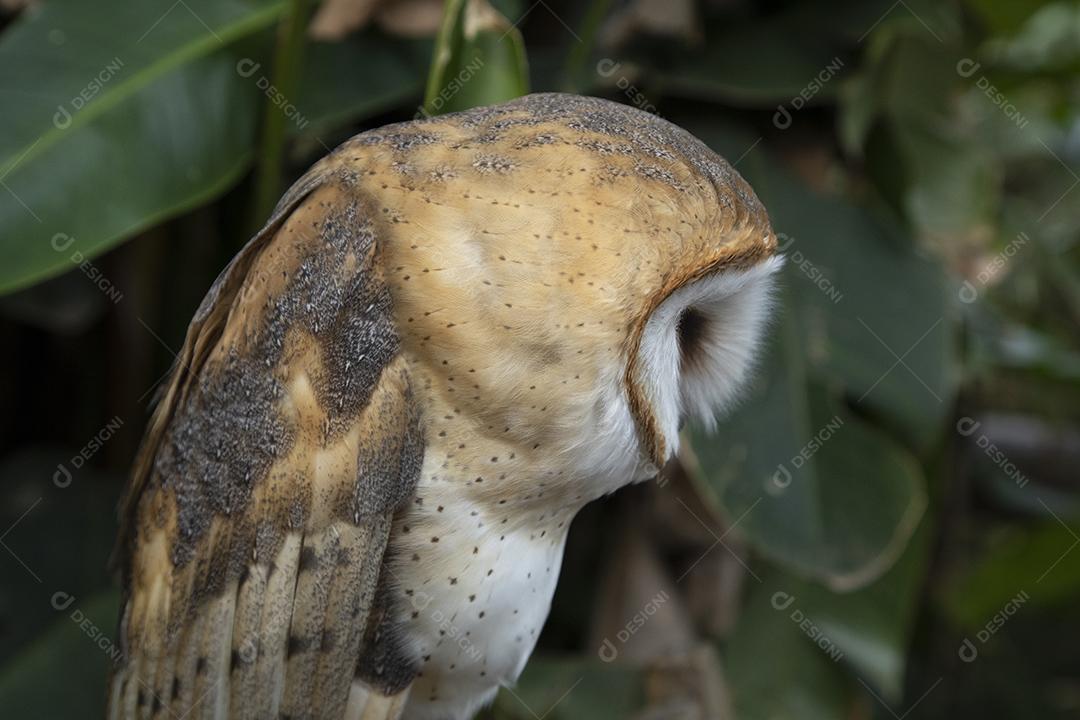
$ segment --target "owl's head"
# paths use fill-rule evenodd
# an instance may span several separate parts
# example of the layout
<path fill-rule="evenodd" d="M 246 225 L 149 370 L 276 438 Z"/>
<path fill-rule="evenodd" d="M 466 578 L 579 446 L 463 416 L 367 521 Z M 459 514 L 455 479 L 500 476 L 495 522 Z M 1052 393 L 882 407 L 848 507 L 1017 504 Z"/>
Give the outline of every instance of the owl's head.
<path fill-rule="evenodd" d="M 628 358 L 626 381 L 629 396 L 639 404 L 630 404 L 653 463 L 664 463 L 678 448 L 679 431 L 685 421 L 695 420 L 711 430 L 747 386 L 773 306 L 774 277 L 783 260 L 775 255 L 745 266 L 727 263 L 709 268 L 663 295 L 649 313 L 633 330 L 638 347 Z"/>
<path fill-rule="evenodd" d="M 525 452 L 545 453 L 548 464 L 577 475 L 611 477 L 611 485 L 652 473 L 677 450 L 680 425 L 691 417 L 710 425 L 746 385 L 770 311 L 772 281 L 780 262 L 766 212 L 748 185 L 725 161 L 684 130 L 652 115 L 605 100 L 547 93 L 492 107 L 395 126 L 362 136 L 339 151 L 343 156 L 364 152 L 368 183 L 394 240 L 385 247 L 385 261 L 406 346 L 447 424 L 434 412 L 434 433 L 453 433 L 462 417 L 479 430 Z"/>

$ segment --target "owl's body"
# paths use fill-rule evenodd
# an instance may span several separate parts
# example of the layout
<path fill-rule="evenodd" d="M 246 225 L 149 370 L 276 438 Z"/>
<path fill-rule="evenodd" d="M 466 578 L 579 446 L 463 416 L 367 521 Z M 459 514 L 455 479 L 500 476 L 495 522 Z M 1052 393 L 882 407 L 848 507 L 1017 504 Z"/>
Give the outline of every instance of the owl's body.
<path fill-rule="evenodd" d="M 730 167 L 682 130 L 637 111 L 589 98 L 541 94 L 500 106 L 360 134 L 317 165 L 288 192 L 268 226 L 219 278 L 192 325 L 178 368 L 150 429 L 136 472 L 128 512 L 127 604 L 121 623 L 127 657 L 112 682 L 112 717 L 154 717 L 170 708 L 193 717 L 346 717 L 454 720 L 466 718 L 520 674 L 548 613 L 570 520 L 585 502 L 651 475 L 674 451 L 684 416 L 708 417 L 739 389 L 765 317 L 775 241 L 760 203 Z"/>
<path fill-rule="evenodd" d="M 416 719 L 469 717 L 479 706 L 493 698 L 500 685 L 511 684 L 521 672 L 546 619 L 559 570 L 570 512 L 550 511 L 542 521 L 539 513 L 510 523 L 511 510 L 484 507 L 433 487 L 431 492 L 424 491 L 424 503 L 436 502 L 430 513 L 412 512 L 395 525 L 394 545 L 402 551 L 390 568 L 406 601 L 397 608 L 404 642 L 415 647 L 423 667 L 410 688 L 410 702 L 406 717 Z M 407 523 L 417 540 L 397 539 Z M 439 537 L 438 547 L 429 540 Z"/>

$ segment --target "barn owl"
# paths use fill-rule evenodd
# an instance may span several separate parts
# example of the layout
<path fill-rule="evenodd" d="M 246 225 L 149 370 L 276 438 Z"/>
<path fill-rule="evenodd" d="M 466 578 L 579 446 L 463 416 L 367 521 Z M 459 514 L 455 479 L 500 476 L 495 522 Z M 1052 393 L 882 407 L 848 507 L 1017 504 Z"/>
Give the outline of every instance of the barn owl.
<path fill-rule="evenodd" d="M 769 315 L 772 280 L 780 262 L 766 212 L 743 178 L 705 145 L 665 120 L 606 100 L 543 93 L 492 107 L 386 127 L 355 136 L 317 164 L 286 193 L 268 222 L 218 277 L 196 314 L 136 460 L 119 543 L 124 588 L 119 633 L 124 657 L 109 679 L 109 718 L 272 718 L 458 720 L 469 718 L 522 672 L 549 610 L 570 521 L 586 502 L 653 475 L 678 449 L 680 425 L 691 417 L 710 424 L 744 386 Z"/>

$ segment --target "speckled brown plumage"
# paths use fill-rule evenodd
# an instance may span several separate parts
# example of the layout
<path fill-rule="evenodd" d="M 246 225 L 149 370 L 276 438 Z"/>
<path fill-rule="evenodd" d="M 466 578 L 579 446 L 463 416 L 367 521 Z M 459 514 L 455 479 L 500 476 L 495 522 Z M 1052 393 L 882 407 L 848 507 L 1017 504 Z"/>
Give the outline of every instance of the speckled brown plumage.
<path fill-rule="evenodd" d="M 110 686 L 110 717 L 356 717 L 462 717 L 521 668 L 546 613 L 568 524 L 580 505 L 662 464 L 672 449 L 659 423 L 639 350 L 648 320 L 671 293 L 718 272 L 751 268 L 772 255 L 776 244 L 761 204 L 733 169 L 690 135 L 660 119 L 603 100 L 540 94 L 507 104 L 363 133 L 320 162 L 287 193 L 267 226 L 219 277 L 197 313 L 135 465 L 120 548 L 126 590 L 120 630 L 125 657 Z M 506 565 L 515 552 L 527 553 L 532 564 Z M 454 625 L 456 649 L 445 646 L 448 622 Z M 622 412 L 630 431 L 615 438 Z"/>

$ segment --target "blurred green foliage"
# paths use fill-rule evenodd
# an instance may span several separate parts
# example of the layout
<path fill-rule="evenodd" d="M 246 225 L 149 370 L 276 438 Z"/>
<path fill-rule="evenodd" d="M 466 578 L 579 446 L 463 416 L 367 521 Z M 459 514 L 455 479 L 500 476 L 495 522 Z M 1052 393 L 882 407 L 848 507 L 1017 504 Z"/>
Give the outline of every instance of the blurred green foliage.
<path fill-rule="evenodd" d="M 152 391 L 201 293 L 266 208 L 253 194 L 277 191 L 339 141 L 369 126 L 501 101 L 532 90 L 573 89 L 637 106 L 686 127 L 733 163 L 762 197 L 787 258 L 777 320 L 759 372 L 739 409 L 713 434 L 690 428 L 683 463 L 706 515 L 747 550 L 736 619 L 728 630 L 697 628 L 697 640 L 719 651 L 736 718 L 1075 717 L 1080 710 L 1080 655 L 1056 645 L 1080 628 L 1068 611 L 1080 597 L 1080 489 L 1076 485 L 1080 445 L 1080 10 L 1076 3 L 994 0 L 814 3 L 806 1 L 520 3 L 449 0 L 434 40 L 395 36 L 370 25 L 338 42 L 309 42 L 302 52 L 278 35 L 283 17 L 303 17 L 307 3 L 278 0 L 155 0 L 133 4 L 52 0 L 10 13 L 0 33 L 0 288 L 3 298 L 5 438 L 2 444 L 4 586 L 0 593 L 0 705 L 21 717 L 76 717 L 99 705 L 116 600 L 105 566 L 115 500 Z M 572 559 L 590 546 L 572 535 L 552 622 L 517 689 L 499 695 L 492 718 L 625 718 L 655 705 L 655 679 L 647 663 L 601 663 L 587 633 L 596 574 Z M 66 486 L 52 479 L 117 412 L 129 422 Z M 72 352 L 110 358 L 69 368 Z M 588 519 L 603 531 L 616 511 L 599 510 Z M 103 281 L 124 295 L 109 306 Z M 103 648 L 82 618 L 106 634 Z M 57 592 L 74 603 L 57 609 Z"/>
<path fill-rule="evenodd" d="M 528 72 L 524 41 L 519 30 L 497 9 L 484 0 L 449 0 L 443 11 L 443 20 L 437 36 L 425 93 L 424 106 L 426 115 L 434 115 L 502 102 L 528 93 Z"/>

